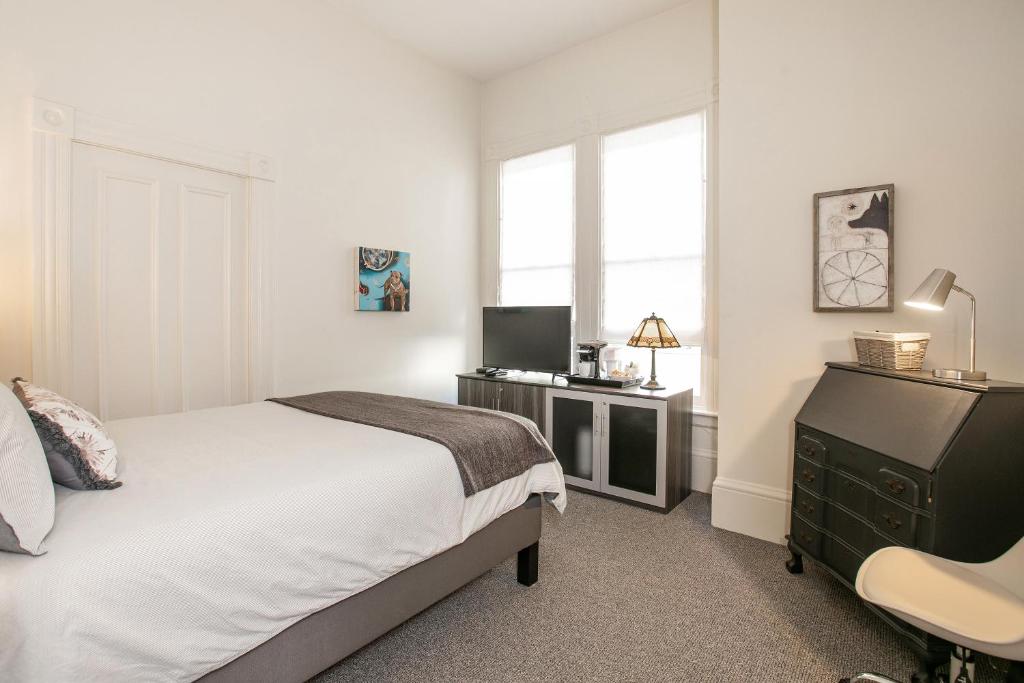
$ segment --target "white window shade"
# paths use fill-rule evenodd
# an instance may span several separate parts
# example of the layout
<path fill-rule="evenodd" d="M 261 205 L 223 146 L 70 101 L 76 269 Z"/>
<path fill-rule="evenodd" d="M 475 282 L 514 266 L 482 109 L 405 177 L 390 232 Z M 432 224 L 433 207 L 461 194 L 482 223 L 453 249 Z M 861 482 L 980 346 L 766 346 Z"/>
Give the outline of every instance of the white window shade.
<path fill-rule="evenodd" d="M 695 399 L 701 396 L 702 347 L 705 333 L 705 238 L 704 117 L 701 113 L 603 136 L 601 154 L 602 189 L 601 200 L 601 338 L 618 345 L 612 355 L 621 362 L 635 361 L 646 376 L 650 373 L 650 350 L 621 347 L 643 318 L 655 313 L 664 319 L 683 348 L 657 350 L 658 376 L 664 383 L 693 387 Z"/>
<path fill-rule="evenodd" d="M 602 141 L 602 289 L 601 338 L 615 342 L 625 342 L 642 319 L 653 312 L 664 318 L 682 345 L 701 346 L 704 338 L 704 243 L 705 235 L 703 114 L 696 114 L 605 136 Z"/>
<path fill-rule="evenodd" d="M 500 172 L 500 251 L 498 300 L 500 305 L 572 305 L 573 297 L 574 203 L 574 153 L 571 145 L 501 162 Z"/>

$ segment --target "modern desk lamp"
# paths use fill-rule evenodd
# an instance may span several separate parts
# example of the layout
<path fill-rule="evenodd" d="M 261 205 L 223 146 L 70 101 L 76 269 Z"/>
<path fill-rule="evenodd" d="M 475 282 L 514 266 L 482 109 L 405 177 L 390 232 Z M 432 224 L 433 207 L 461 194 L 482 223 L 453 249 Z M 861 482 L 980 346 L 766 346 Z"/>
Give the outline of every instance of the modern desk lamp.
<path fill-rule="evenodd" d="M 939 378 L 956 380 L 977 381 L 987 380 L 987 372 L 976 370 L 975 362 L 976 346 L 976 301 L 974 295 L 954 283 L 956 274 L 946 269 L 934 269 L 905 303 L 909 306 L 926 310 L 938 311 L 943 309 L 951 290 L 959 292 L 971 300 L 970 362 L 969 369 L 934 369 L 933 375 Z"/>

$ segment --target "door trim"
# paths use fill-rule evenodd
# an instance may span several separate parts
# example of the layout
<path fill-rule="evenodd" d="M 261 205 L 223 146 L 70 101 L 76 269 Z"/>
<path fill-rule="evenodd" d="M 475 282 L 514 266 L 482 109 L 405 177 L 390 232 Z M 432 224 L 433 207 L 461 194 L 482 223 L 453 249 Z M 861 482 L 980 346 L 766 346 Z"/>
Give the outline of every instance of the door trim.
<path fill-rule="evenodd" d="M 273 368 L 273 286 L 270 263 L 276 189 L 276 165 L 271 157 L 259 154 L 233 152 L 190 142 L 77 110 L 72 106 L 34 97 L 31 127 L 33 142 L 33 309 L 33 381 L 66 395 L 69 391 L 72 374 L 71 333 L 71 236 L 72 144 L 83 144 L 240 177 L 245 180 L 248 209 L 247 230 L 251 247 L 247 265 L 249 274 L 248 319 L 248 400 L 257 401 L 272 395 L 276 389 Z"/>

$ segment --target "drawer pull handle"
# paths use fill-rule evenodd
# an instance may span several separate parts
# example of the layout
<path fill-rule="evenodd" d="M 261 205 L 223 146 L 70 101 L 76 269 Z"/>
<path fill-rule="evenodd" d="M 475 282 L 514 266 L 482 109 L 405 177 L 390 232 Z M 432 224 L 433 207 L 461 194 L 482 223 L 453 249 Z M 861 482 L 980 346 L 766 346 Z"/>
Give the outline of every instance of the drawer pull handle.
<path fill-rule="evenodd" d="M 810 504 L 805 501 L 801 501 L 800 506 L 801 510 L 807 514 L 813 514 L 815 509 L 813 505 Z"/>
<path fill-rule="evenodd" d="M 901 480 L 895 479 L 889 479 L 885 482 L 889 488 L 894 494 L 899 495 L 906 491 L 906 485 Z"/>
<path fill-rule="evenodd" d="M 804 454 L 809 457 L 813 457 L 815 453 L 815 449 L 810 445 L 805 445 L 803 448 Z"/>
<path fill-rule="evenodd" d="M 802 471 L 802 477 L 804 481 L 809 483 L 815 481 L 816 477 L 815 473 L 807 468 Z"/>
<path fill-rule="evenodd" d="M 894 530 L 899 529 L 902 525 L 902 521 L 896 518 L 890 513 L 885 513 L 882 517 L 883 519 L 890 528 Z"/>
<path fill-rule="evenodd" d="M 802 531 L 799 535 L 801 540 L 805 543 L 810 543 L 814 540 L 813 539 L 810 535 Z"/>

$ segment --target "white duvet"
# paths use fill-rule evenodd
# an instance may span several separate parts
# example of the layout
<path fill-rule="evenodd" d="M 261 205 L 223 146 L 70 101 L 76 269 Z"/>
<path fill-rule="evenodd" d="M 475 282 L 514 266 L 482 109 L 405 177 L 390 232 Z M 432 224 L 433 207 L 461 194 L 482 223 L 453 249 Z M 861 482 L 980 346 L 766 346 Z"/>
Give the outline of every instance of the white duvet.
<path fill-rule="evenodd" d="M 111 491 L 74 491 L 57 486 L 56 522 L 40 558 L 0 552 L 0 681 L 190 681 L 223 665 L 305 617 L 459 543 L 536 492 L 554 492 L 556 507 L 564 508 L 564 485 L 558 463 L 547 463 L 466 499 L 452 455 L 442 445 L 412 436 L 313 415 L 277 404 L 263 403 L 112 422 L 107 425 L 119 449 L 124 486 Z"/>

